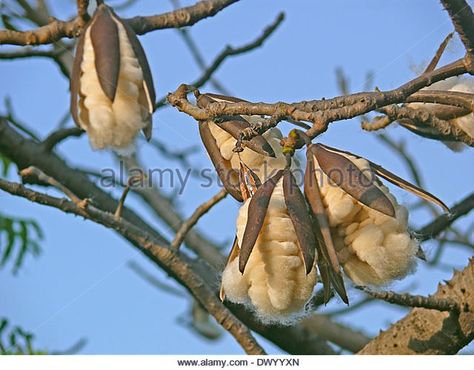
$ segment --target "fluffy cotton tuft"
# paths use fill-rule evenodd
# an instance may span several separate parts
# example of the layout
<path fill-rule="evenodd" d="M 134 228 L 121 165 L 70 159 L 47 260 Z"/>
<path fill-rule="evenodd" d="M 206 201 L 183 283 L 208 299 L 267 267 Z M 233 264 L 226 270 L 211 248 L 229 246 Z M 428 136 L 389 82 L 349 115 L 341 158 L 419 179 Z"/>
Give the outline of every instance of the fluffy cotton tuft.
<path fill-rule="evenodd" d="M 92 26 L 88 28 L 85 35 L 83 59 L 81 65 L 82 76 L 80 82 L 79 107 L 79 124 L 88 134 L 91 145 L 94 149 L 102 149 L 110 147 L 121 154 L 130 155 L 134 150 L 134 140 L 139 131 L 145 127 L 150 119 L 150 115 L 144 102 L 145 96 L 143 74 L 141 68 L 122 24 L 114 19 L 118 28 L 120 51 L 120 71 L 115 98 L 113 103 L 104 93 L 99 82 L 95 65 L 95 57 L 90 35 Z"/>
<path fill-rule="evenodd" d="M 267 323 L 291 324 L 305 313 L 304 308 L 311 297 L 316 283 L 316 267 L 307 275 L 300 254 L 296 234 L 291 219 L 287 212 L 283 192 L 282 181 L 280 180 L 273 192 L 262 228 L 243 274 L 239 270 L 237 257 L 225 267 L 222 278 L 222 287 L 227 299 L 235 303 L 243 304 L 254 310 L 261 321 Z M 241 245 L 248 217 L 249 198 L 240 208 L 237 220 L 237 237 L 239 245 Z"/>
<path fill-rule="evenodd" d="M 357 285 L 384 285 L 389 283 L 393 280 L 402 278 L 414 268 L 416 253 L 419 245 L 410 236 L 407 230 L 407 223 L 408 213 L 405 207 L 401 206 L 385 186 L 379 184 L 377 185 L 389 199 L 393 205 L 396 213 L 396 218 L 390 217 L 359 202 L 333 183 L 320 168 L 315 157 L 315 161 L 317 181 L 320 187 L 323 203 L 326 209 L 332 234 L 339 260 L 347 276 Z M 364 159 L 346 155 L 365 175 L 372 174 L 369 163 Z"/>

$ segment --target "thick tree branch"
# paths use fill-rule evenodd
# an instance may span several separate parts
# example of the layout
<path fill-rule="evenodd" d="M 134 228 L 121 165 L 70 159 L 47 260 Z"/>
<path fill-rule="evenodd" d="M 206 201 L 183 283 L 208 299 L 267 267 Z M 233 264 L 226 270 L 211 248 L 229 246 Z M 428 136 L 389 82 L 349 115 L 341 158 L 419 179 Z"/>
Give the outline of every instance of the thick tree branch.
<path fill-rule="evenodd" d="M 190 26 L 205 18 L 213 16 L 225 8 L 239 0 L 207 0 L 197 2 L 195 5 L 183 8 L 170 12 L 152 16 L 139 16 L 126 20 L 136 33 L 140 35 L 159 29 L 176 28 Z M 77 37 L 82 30 L 84 23 L 83 17 L 79 16 L 70 21 L 54 20 L 50 23 L 34 30 L 24 31 L 0 30 L 0 44 L 27 45 L 36 45 L 53 43 L 65 37 L 70 38 Z"/>
<path fill-rule="evenodd" d="M 449 312 L 442 312 L 437 310 L 421 308 L 415 308 L 409 314 L 376 337 L 363 348 L 358 354 L 455 354 L 474 339 L 474 260 L 471 259 L 467 267 L 461 272 L 455 272 L 453 278 L 444 285 L 439 285 L 437 292 L 432 296 L 441 299 L 450 299 L 458 303 L 461 308 L 461 313 Z"/>
<path fill-rule="evenodd" d="M 177 211 L 169 199 L 162 193 L 160 189 L 155 186 L 149 187 L 137 187 L 133 189 L 150 209 L 173 230 L 177 232 L 185 220 Z M 209 240 L 193 229 L 190 229 L 185 236 L 185 244 L 199 256 L 216 269 L 220 271 L 224 264 L 224 256 L 218 252 L 218 248 Z M 123 162 L 126 168 L 129 172 L 133 169 L 141 169 L 142 167 L 135 157 L 124 158 Z"/>
<path fill-rule="evenodd" d="M 325 339 L 335 344 L 344 349 L 354 353 L 359 351 L 372 339 L 360 332 L 336 322 L 326 315 L 313 315 L 307 319 L 303 320 L 302 324 L 307 330 L 319 333 Z"/>
<path fill-rule="evenodd" d="M 378 110 L 387 115 L 390 120 L 401 120 L 406 119 L 424 124 L 434 128 L 444 137 L 451 138 L 464 143 L 470 146 L 474 146 L 474 138 L 455 125 L 451 125 L 450 122 L 437 118 L 435 115 L 424 109 L 414 109 L 409 107 L 393 105 L 389 105 Z"/>

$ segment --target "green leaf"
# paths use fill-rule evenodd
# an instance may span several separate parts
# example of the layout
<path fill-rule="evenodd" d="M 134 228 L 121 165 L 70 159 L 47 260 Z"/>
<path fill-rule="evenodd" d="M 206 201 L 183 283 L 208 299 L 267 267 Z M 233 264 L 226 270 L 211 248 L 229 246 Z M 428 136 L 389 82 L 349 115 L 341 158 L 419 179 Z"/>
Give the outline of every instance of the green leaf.
<path fill-rule="evenodd" d="M 7 177 L 8 175 L 8 173 L 12 163 L 8 158 L 1 155 L 0 156 L 0 162 L 2 165 L 2 169 L 1 167 L 3 177 Z"/>
<path fill-rule="evenodd" d="M 43 240 L 44 236 L 43 232 L 38 223 L 34 220 L 27 218 L 11 218 L 0 214 L 0 268 L 5 266 L 9 260 L 14 258 L 15 260 L 13 264 L 13 273 L 16 274 L 23 264 L 28 253 L 35 257 L 39 256 L 41 252 L 40 241 Z M 14 256 L 14 251 L 16 251 L 16 256 Z"/>
<path fill-rule="evenodd" d="M 3 267 L 10 256 L 13 250 L 13 247 L 15 243 L 15 232 L 13 228 L 13 220 L 6 217 L 3 221 L 3 226 L 4 226 L 3 230 L 6 231 L 7 244 L 0 261 L 0 267 Z"/>

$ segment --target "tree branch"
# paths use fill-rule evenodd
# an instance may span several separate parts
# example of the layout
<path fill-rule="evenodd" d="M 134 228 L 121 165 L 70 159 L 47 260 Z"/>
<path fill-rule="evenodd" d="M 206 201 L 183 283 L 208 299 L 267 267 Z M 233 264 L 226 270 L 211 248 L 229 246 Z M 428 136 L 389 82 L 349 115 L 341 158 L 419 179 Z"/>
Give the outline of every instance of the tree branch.
<path fill-rule="evenodd" d="M 215 205 L 227 196 L 228 192 L 224 189 L 221 189 L 218 193 L 195 209 L 191 217 L 184 222 L 182 224 L 176 233 L 175 237 L 171 244 L 171 247 L 178 249 L 184 240 L 186 235 L 193 226 L 198 222 L 201 217 L 205 214 Z"/>
<path fill-rule="evenodd" d="M 342 348 L 354 353 L 359 351 L 372 339 L 360 332 L 348 327 L 334 321 L 326 315 L 313 315 L 307 319 L 303 320 L 302 324 L 307 330 L 319 333 L 325 339 L 337 345 Z"/>
<path fill-rule="evenodd" d="M 230 57 L 246 53 L 262 46 L 264 42 L 268 39 L 281 24 L 285 17 L 284 13 L 280 12 L 274 22 L 265 28 L 260 36 L 253 41 L 239 47 L 226 46 L 215 58 L 208 68 L 204 70 L 203 74 L 190 85 L 194 88 L 199 88 L 209 81 L 217 70 L 226 59 Z M 156 109 L 166 104 L 167 97 L 162 97 L 156 104 Z"/>
<path fill-rule="evenodd" d="M 434 309 L 440 311 L 460 312 L 460 308 L 458 303 L 452 299 L 448 298 L 439 298 L 431 296 L 412 295 L 407 293 L 402 294 L 391 291 L 372 291 L 365 287 L 356 287 L 363 291 L 371 297 L 385 301 L 392 304 L 409 307 L 420 307 L 428 309 Z"/>
<path fill-rule="evenodd" d="M 186 7 L 170 12 L 152 16 L 138 16 L 125 21 L 140 35 L 160 29 L 185 27 L 190 26 L 205 18 L 213 16 L 225 8 L 239 0 L 208 0 L 206 1 L 200 1 L 192 6 Z M 27 45 L 32 45 L 49 44 L 59 40 L 64 37 L 71 38 L 76 37 L 81 33 L 84 23 L 83 17 L 79 16 L 70 21 L 54 20 L 50 23 L 34 30 L 24 31 L 0 30 L 0 44 Z"/>
<path fill-rule="evenodd" d="M 459 218 L 469 213 L 474 207 L 474 193 L 472 193 L 466 197 L 450 208 L 451 212 L 450 214 L 443 214 L 439 216 L 431 222 L 423 227 L 417 231 L 416 236 L 418 240 L 423 241 L 437 237 L 439 234 L 445 230 L 453 223 Z"/>
<path fill-rule="evenodd" d="M 199 93 L 193 86 L 181 85 L 175 92 L 168 95 L 168 101 L 180 111 L 189 115 L 199 121 L 212 120 L 220 116 L 229 115 L 262 115 L 271 117 L 257 130 L 243 130 L 244 139 L 249 139 L 267 129 L 273 127 L 280 121 L 288 118 L 297 121 L 313 122 L 313 126 L 305 133 L 311 139 L 326 131 L 331 122 L 349 119 L 392 104 L 402 103 L 411 95 L 423 88 L 446 78 L 466 73 L 474 74 L 474 66 L 470 57 L 466 57 L 431 72 L 425 73 L 394 90 L 359 93 L 327 99 L 290 103 L 279 102 L 274 104 L 242 102 L 236 103 L 215 102 L 210 104 L 205 108 L 200 108 L 190 103 L 187 98 L 187 94 L 191 91 L 195 91 L 195 95 Z"/>
<path fill-rule="evenodd" d="M 82 135 L 84 131 L 78 127 L 69 127 L 71 128 L 66 128 L 58 130 L 53 132 L 43 140 L 42 145 L 45 151 L 49 152 L 53 150 L 55 146 L 64 140 L 70 137 L 78 137 Z"/>
<path fill-rule="evenodd" d="M 474 58 L 474 15 L 471 8 L 468 3 L 464 0 L 441 0 L 441 2 L 448 13 L 454 25 L 455 29 L 459 35 L 468 53 Z"/>

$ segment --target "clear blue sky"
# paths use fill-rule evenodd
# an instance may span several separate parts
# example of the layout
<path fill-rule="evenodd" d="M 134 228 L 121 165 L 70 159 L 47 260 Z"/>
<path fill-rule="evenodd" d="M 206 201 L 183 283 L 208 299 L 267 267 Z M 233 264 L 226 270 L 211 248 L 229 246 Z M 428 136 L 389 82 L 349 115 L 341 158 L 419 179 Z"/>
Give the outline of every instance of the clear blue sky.
<path fill-rule="evenodd" d="M 36 347 L 54 350 L 66 348 L 84 336 L 89 341 L 81 354 L 210 354 L 241 353 L 241 349 L 228 334 L 216 342 L 206 342 L 177 321 L 189 311 L 189 301 L 157 290 L 137 276 L 125 265 L 132 260 L 138 262 L 163 281 L 175 285 L 167 276 L 148 262 L 116 234 L 92 223 L 0 193 L 1 213 L 36 218 L 46 234 L 41 257 L 28 260 L 17 276 L 12 276 L 9 267 L 0 271 L 0 315 L 36 334 Z M 227 60 L 215 76 L 237 96 L 256 101 L 295 101 L 339 95 L 335 80 L 335 68 L 341 66 L 349 76 L 352 91 L 362 91 L 367 71 L 374 71 L 376 85 L 381 89 L 392 89 L 415 76 L 410 66 L 428 62 L 439 44 L 454 27 L 438 1 L 380 1 L 242 0 L 212 18 L 202 21 L 192 28 L 192 34 L 209 63 L 226 44 L 237 46 L 254 39 L 284 9 L 286 21 L 260 50 Z M 9 95 L 19 118 L 42 137 L 51 131 L 68 108 L 68 83 L 53 63 L 42 58 L 0 63 L 0 100 Z M 420 138 L 396 127 L 387 130 L 397 138 L 406 137 L 408 150 L 422 167 L 427 189 L 437 195 L 450 205 L 470 193 L 474 182 L 472 150 L 459 154 L 452 153 L 441 144 Z M 141 37 L 153 72 L 158 97 L 174 90 L 180 83 L 193 81 L 200 73 L 175 30 L 163 30 Z M 334 123 L 320 141 L 360 154 L 403 176 L 409 177 L 403 163 L 370 134 L 362 131 L 357 120 Z M 197 126 L 190 118 L 170 108 L 155 113 L 153 135 L 177 149 L 198 144 Z M 199 222 L 199 228 L 218 242 L 230 241 L 233 236 L 237 203 L 227 198 Z M 367 308 L 345 317 L 345 321 L 374 335 L 404 314 L 403 310 L 380 304 L 373 304 Z M 113 158 L 108 152 L 92 152 L 85 137 L 70 140 L 58 149 L 71 163 L 97 169 L 115 164 Z M 429 268 L 420 263 L 416 274 L 390 287 L 420 293 L 434 292 L 439 280 L 451 277 L 451 271 Z M 189 215 L 196 206 L 216 192 L 216 188 L 204 190 L 192 183 L 178 199 L 184 214 Z M 155 14 L 171 10 L 170 2 L 138 0 L 136 5 L 120 15 L 125 16 Z M 469 252 L 451 245 L 444 261 L 460 268 L 466 264 Z M 149 166 L 175 168 L 145 145 L 139 152 Z M 55 1 L 55 16 L 64 19 L 74 14 L 75 1 Z M 170 231 L 157 221 L 133 196 L 127 201 L 168 236 Z M 462 56 L 463 46 L 455 39 L 441 63 L 448 62 Z M 191 158 L 197 168 L 210 165 L 202 150 Z M 431 219 L 426 213 L 411 216 L 411 224 L 421 226 Z M 406 205 L 415 200 L 411 195 L 395 191 Z M 474 221 L 473 214 L 459 222 L 465 226 Z M 279 353 L 278 349 L 264 341 L 264 345 L 271 353 Z M 430 242 L 425 244 L 428 255 L 434 253 Z M 354 302 L 359 294 L 351 289 L 350 296 Z M 342 302 L 334 302 L 329 308 L 342 307 Z M 12 171 L 9 178 L 16 179 L 16 174 Z"/>

